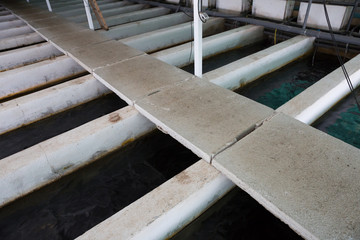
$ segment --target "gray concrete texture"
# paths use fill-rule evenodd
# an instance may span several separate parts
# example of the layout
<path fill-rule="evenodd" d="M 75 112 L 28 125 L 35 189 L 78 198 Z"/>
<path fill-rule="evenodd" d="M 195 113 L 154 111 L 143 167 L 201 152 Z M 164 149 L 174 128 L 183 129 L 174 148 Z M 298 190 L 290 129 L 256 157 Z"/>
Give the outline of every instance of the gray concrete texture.
<path fill-rule="evenodd" d="M 294 230 L 307 239 L 360 239 L 360 189 L 359 185 L 360 179 L 360 150 L 283 114 L 279 113 L 253 132 L 214 158 L 213 165 L 280 219 L 290 225 Z"/>

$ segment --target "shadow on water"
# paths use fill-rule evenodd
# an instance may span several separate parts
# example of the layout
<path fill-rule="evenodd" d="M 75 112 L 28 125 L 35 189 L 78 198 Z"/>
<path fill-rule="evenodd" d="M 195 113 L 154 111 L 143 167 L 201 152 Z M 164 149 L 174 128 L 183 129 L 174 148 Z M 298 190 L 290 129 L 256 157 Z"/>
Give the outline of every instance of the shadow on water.
<path fill-rule="evenodd" d="M 70 130 L 95 119 L 119 109 L 128 105 L 114 94 L 109 94 L 99 98 L 66 111 L 59 113 L 47 118 L 4 134 L 0 135 L 0 160 L 15 153 L 60 134 Z"/>
<path fill-rule="evenodd" d="M 317 53 L 314 63 L 312 67 L 312 56 L 308 56 L 297 60 L 276 71 L 269 74 L 259 79 L 243 88 L 237 90 L 236 92 L 242 95 L 265 105 L 274 109 L 276 109 L 294 97 L 319 80 L 340 66 L 335 56 L 333 56 Z"/>
<path fill-rule="evenodd" d="M 360 148 L 360 112 L 356 104 L 353 96 L 349 95 L 341 101 L 334 107 L 314 123 L 312 126 L 324 132 L 358 148 Z M 360 95 L 358 93 L 358 99 L 360 99 Z"/>
<path fill-rule="evenodd" d="M 198 157 L 169 136 L 157 131 L 147 135 L 123 148 L 91 164 L 68 176 L 18 200 L 0 210 L 0 239 L 16 240 L 23 239 L 72 239 L 80 235 L 89 229 L 117 212 L 197 161 Z"/>
<path fill-rule="evenodd" d="M 212 240 L 264 240 L 262 239 L 273 240 L 291 239 L 293 240 L 302 239 L 285 224 L 275 217 L 254 200 L 246 193 L 239 188 L 235 188 L 227 195 L 189 225 L 173 237 L 172 240 L 184 240 L 182 239 L 193 240 L 203 239 Z"/>

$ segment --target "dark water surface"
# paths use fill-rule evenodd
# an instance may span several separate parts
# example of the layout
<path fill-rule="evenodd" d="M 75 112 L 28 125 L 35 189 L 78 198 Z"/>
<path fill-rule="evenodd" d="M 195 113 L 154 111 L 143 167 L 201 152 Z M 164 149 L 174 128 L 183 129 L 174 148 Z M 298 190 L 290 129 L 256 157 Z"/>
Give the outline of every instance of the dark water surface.
<path fill-rule="evenodd" d="M 349 144 L 354 146 L 360 149 L 360 112 L 352 95 L 350 95 L 345 98 L 313 124 L 313 128 L 314 127 Z M 360 95 L 358 93 L 358 99 L 360 99 Z"/>
<path fill-rule="evenodd" d="M 12 204 L 0 209 L 0 239 L 9 240 L 32 239 L 36 240 L 43 239 L 73 239 L 117 212 L 197 161 L 198 157 L 169 136 L 156 131 L 132 143 L 125 148 L 111 154 L 84 168 L 17 201 Z"/>
<path fill-rule="evenodd" d="M 276 109 L 328 74 L 340 66 L 336 57 L 319 53 L 317 53 L 315 59 L 313 67 L 312 64 L 312 55 L 297 60 L 276 71 L 269 74 L 259 79 L 245 87 L 237 90 L 236 92 L 242 95 L 265 105 L 274 109 Z"/>
<path fill-rule="evenodd" d="M 275 217 L 254 200 L 246 193 L 239 188 L 235 188 L 227 195 L 213 206 L 206 212 L 172 238 L 172 240 L 180 240 L 184 239 L 191 240 L 197 240 L 201 239 L 212 240 L 269 240 L 293 240 L 302 239 L 285 224 Z"/>
<path fill-rule="evenodd" d="M 19 128 L 7 133 L 0 135 L 0 160 L 15 153 L 60 134 L 70 130 L 95 119 L 119 109 L 128 105 L 114 94 L 109 94 L 104 96 L 63 112 L 54 115 L 26 126 Z"/>

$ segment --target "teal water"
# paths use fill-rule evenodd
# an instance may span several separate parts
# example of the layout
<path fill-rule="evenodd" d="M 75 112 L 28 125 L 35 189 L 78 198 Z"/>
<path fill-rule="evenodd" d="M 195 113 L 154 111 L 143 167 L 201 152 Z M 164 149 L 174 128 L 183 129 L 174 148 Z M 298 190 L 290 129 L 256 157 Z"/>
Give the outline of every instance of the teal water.
<path fill-rule="evenodd" d="M 350 95 L 341 101 L 333 108 L 313 124 L 314 127 L 329 134 L 330 135 L 358 148 L 360 148 L 360 112 L 358 108 L 352 95 Z M 358 99 L 360 96 L 358 93 Z"/>
<path fill-rule="evenodd" d="M 305 58 L 301 58 L 282 68 L 263 77 L 243 88 L 237 90 L 236 92 L 258 102 L 274 109 L 279 107 L 328 74 L 337 68 L 339 65 L 335 57 L 323 54 L 317 54 L 313 66 L 312 63 L 312 55 Z"/>

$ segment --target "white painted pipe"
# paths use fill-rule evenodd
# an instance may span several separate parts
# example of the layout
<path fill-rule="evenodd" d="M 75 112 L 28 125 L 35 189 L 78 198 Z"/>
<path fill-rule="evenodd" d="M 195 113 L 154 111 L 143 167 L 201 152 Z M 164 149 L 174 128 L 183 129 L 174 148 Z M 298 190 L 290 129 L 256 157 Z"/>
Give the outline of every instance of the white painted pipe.
<path fill-rule="evenodd" d="M 8 70 L 11 69 L 37 62 L 47 59 L 53 58 L 62 55 L 62 53 L 50 43 L 46 42 L 47 43 L 42 43 L 30 46 L 12 50 L 0 52 L 0 71 Z"/>
<path fill-rule="evenodd" d="M 47 60 L 20 68 L 7 71 L 0 73 L 0 99 L 8 97 L 24 92 L 59 81 L 59 80 L 85 72 L 85 70 L 73 60 L 66 56 L 62 56 L 55 59 Z"/>
<path fill-rule="evenodd" d="M 303 36 L 298 36 L 251 55 L 209 72 L 204 75 L 204 78 L 213 83 L 228 89 L 234 90 L 257 79 L 262 76 L 278 69 L 311 51 L 313 47 L 314 38 Z"/>
<path fill-rule="evenodd" d="M 19 127 L 23 126 L 50 116 L 57 113 L 61 112 L 99 97 L 110 92 L 106 87 L 90 75 L 82 77 L 52 87 L 5 102 L 0 103 L 0 119 L 2 119 L 0 127 L 0 134 L 7 132 Z"/>
<path fill-rule="evenodd" d="M 237 48 L 241 47 L 261 41 L 264 37 L 263 31 L 263 27 L 259 26 L 251 25 L 246 25 L 246 26 L 234 29 L 224 32 L 203 39 L 203 58 L 208 57 Z M 189 64 L 193 62 L 194 57 L 191 53 L 192 47 L 192 43 L 185 43 L 185 44 L 175 47 L 167 49 L 151 54 L 154 57 L 167 63 L 178 67 L 182 67 Z"/>
<path fill-rule="evenodd" d="M 311 124 L 314 122 L 335 105 L 340 100 L 350 93 L 350 89 L 348 85 L 341 67 L 337 69 L 320 80 L 292 99 L 277 109 L 277 111 L 282 112 L 295 118 L 307 124 Z M 360 54 L 346 63 L 345 66 L 347 70 L 354 88 L 357 88 L 360 84 Z"/>
<path fill-rule="evenodd" d="M 94 30 L 94 26 L 91 14 L 89 5 L 88 0 L 83 0 L 84 5 L 86 14 L 89 27 L 92 30 Z"/>
<path fill-rule="evenodd" d="M 193 39 L 192 29 L 193 23 L 184 23 L 178 25 L 149 32 L 120 40 L 122 42 L 132 47 L 145 52 L 152 52 L 172 46 L 180 44 L 189 41 Z M 210 18 L 203 26 L 203 33 L 205 36 L 215 34 L 220 32 L 224 30 L 224 19 L 218 18 Z"/>
<path fill-rule="evenodd" d="M 13 48 L 31 45 L 31 44 L 43 42 L 44 40 L 38 33 L 34 32 L 30 33 L 7 38 L 0 39 L 0 51 L 1 51 Z"/>
<path fill-rule="evenodd" d="M 155 129 L 155 125 L 141 115 L 131 107 L 127 107 L 87 123 L 79 127 L 47 140 L 1 160 L 0 163 L 0 207 L 22 196 L 48 184 L 103 156 L 111 151 L 120 147 L 124 144 L 137 138 Z"/>
<path fill-rule="evenodd" d="M 195 0 L 193 6 L 194 26 L 194 73 L 197 77 L 202 78 L 202 22 L 199 17 L 199 11 L 200 13 L 199 5 L 199 1 L 201 0 Z"/>
<path fill-rule="evenodd" d="M 52 12 L 52 8 L 49 0 L 46 0 L 46 3 L 49 11 Z"/>

